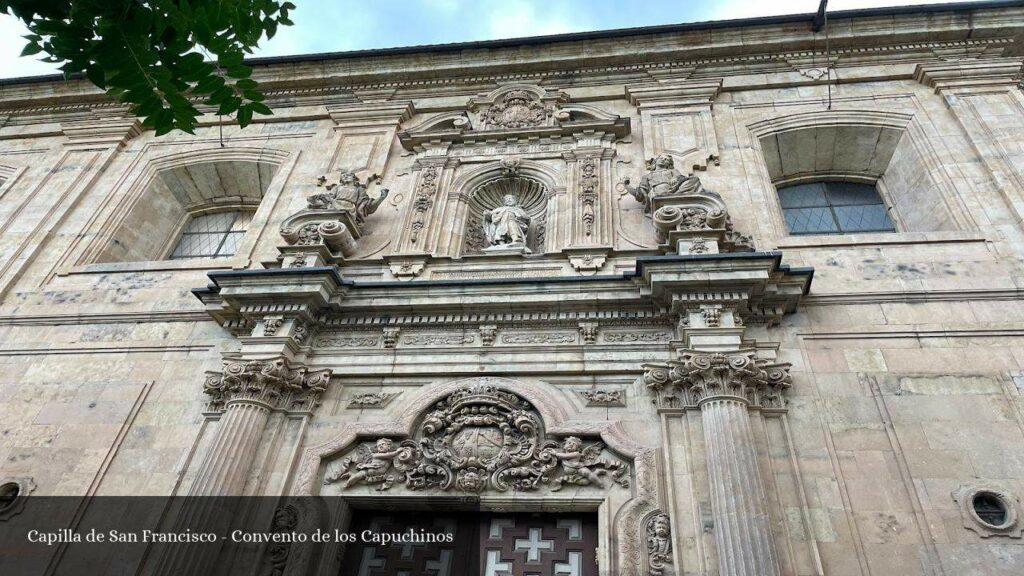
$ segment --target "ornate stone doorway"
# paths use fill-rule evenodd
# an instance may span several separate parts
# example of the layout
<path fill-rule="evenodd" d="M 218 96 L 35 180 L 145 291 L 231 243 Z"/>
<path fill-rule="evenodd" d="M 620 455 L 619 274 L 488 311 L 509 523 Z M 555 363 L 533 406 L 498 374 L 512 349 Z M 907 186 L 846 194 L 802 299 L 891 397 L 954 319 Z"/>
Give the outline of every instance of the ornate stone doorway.
<path fill-rule="evenodd" d="M 598 539 L 597 514 L 556 513 L 428 512 L 382 512 L 365 510 L 355 512 L 350 532 L 356 534 L 398 534 L 412 531 L 417 534 L 453 533 L 452 542 L 392 544 L 388 545 L 359 541 L 348 545 L 345 550 L 340 575 L 351 576 L 594 576 L 598 574 L 596 550 Z"/>

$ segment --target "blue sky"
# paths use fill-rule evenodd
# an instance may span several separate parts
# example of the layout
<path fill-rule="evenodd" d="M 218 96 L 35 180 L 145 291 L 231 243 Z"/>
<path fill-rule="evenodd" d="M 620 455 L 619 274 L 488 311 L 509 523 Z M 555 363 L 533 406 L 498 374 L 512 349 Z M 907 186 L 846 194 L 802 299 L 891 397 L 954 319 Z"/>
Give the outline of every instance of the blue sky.
<path fill-rule="evenodd" d="M 276 37 L 262 46 L 258 55 L 269 56 L 457 42 L 675 23 L 815 12 L 819 0 L 362 0 L 292 0 L 298 7 L 292 15 L 296 26 L 283 28 Z M 28 58 L 18 58 L 23 42 L 19 36 L 25 33 L 19 21 L 7 15 L 0 16 L 0 78 L 53 73 L 56 67 Z M 829 0 L 829 10 L 929 3 L 939 3 L 943 0 Z"/>

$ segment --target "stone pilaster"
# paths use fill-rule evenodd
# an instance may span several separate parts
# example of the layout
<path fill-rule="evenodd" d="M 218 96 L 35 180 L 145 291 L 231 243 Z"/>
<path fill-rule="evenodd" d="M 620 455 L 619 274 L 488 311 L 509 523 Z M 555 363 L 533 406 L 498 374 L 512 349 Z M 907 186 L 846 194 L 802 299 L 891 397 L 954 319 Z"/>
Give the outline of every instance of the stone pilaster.
<path fill-rule="evenodd" d="M 1024 92 L 1020 89 L 1022 62 L 1021 57 L 1008 57 L 934 62 L 917 65 L 914 77 L 921 83 L 931 88 L 941 97 L 962 128 L 978 157 L 991 174 L 999 192 L 1010 207 L 1019 225 L 1024 225 L 1024 172 L 1020 167 L 1024 161 L 1024 154 L 1012 147 L 1002 146 L 1002 142 L 1024 140 Z"/>
<path fill-rule="evenodd" d="M 784 407 L 783 391 L 789 386 L 789 365 L 770 362 L 757 357 L 754 350 L 741 350 L 714 352 L 696 350 L 680 350 L 680 360 L 661 365 L 645 365 L 644 383 L 655 392 L 660 407 L 698 408 L 701 414 L 712 508 L 713 528 L 721 576 L 772 576 L 780 574 L 778 557 L 773 540 L 764 487 L 759 470 L 751 430 L 749 407 Z"/>
<path fill-rule="evenodd" d="M 329 382 L 330 370 L 308 371 L 304 368 L 292 368 L 284 357 L 265 360 L 233 361 L 226 363 L 222 373 L 212 372 L 207 374 L 204 390 L 211 398 L 209 407 L 222 413 L 216 434 L 184 503 L 174 521 L 175 531 L 213 532 L 223 534 L 230 528 L 237 502 L 233 497 L 242 496 L 271 413 L 280 410 L 312 411 Z M 200 544 L 167 547 L 156 571 L 160 575 L 198 574 L 209 573 L 220 549 L 220 545 Z"/>
<path fill-rule="evenodd" d="M 672 155 L 683 172 L 705 168 L 708 161 L 717 162 L 719 150 L 712 114 L 713 103 L 721 88 L 723 80 L 718 78 L 687 80 L 673 80 L 651 84 L 632 85 L 625 88 L 626 96 L 639 112 L 643 129 L 644 154 L 647 159 L 663 153 Z"/>

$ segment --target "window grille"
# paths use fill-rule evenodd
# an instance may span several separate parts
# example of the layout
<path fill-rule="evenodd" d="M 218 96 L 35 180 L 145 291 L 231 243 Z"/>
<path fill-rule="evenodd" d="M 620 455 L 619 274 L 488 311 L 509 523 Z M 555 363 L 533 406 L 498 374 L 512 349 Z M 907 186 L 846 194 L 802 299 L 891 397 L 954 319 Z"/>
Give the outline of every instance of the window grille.
<path fill-rule="evenodd" d="M 192 217 L 183 230 L 176 246 L 169 259 L 186 259 L 231 257 L 235 254 L 239 243 L 252 219 L 252 213 L 247 211 L 231 211 L 200 215 Z"/>
<path fill-rule="evenodd" d="M 891 232 L 895 230 L 886 207 L 874 186 L 847 182 L 817 182 L 780 188 L 778 192 L 785 220 L 791 235 L 820 234 L 837 234 L 861 232 Z"/>

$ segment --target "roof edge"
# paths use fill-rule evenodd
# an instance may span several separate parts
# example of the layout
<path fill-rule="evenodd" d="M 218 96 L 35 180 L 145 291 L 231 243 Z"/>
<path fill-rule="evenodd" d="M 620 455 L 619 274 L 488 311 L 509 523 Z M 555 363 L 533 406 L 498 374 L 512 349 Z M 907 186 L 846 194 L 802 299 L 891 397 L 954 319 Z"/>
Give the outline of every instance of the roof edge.
<path fill-rule="evenodd" d="M 259 66 L 291 63 L 354 59 L 368 57 L 456 52 L 471 49 L 491 49 L 603 39 L 729 28 L 737 28 L 806 22 L 813 25 L 817 16 L 815 12 L 794 14 L 696 22 L 567 33 L 561 34 L 439 44 L 418 45 L 336 52 L 329 52 L 252 58 L 244 60 L 248 65 Z M 1006 8 L 1024 7 L 1024 0 L 979 0 L 936 4 L 929 4 L 865 8 L 828 12 L 829 19 L 840 19 L 948 12 L 965 12 Z M 39 75 L 0 79 L 0 86 L 40 83 L 64 80 L 65 76 L 61 74 Z M 83 79 L 83 74 L 72 74 L 69 79 Z"/>

